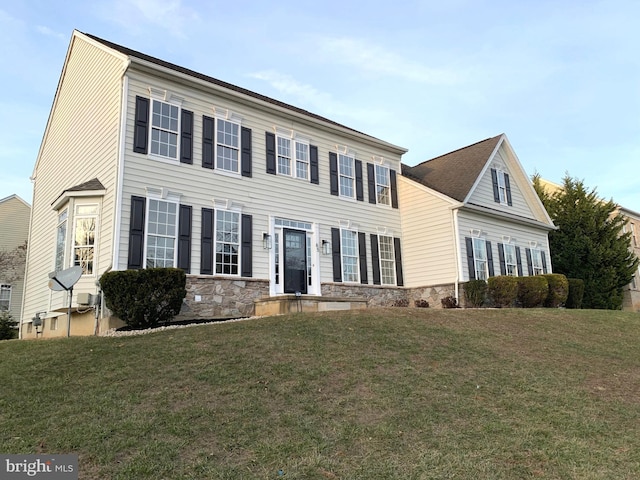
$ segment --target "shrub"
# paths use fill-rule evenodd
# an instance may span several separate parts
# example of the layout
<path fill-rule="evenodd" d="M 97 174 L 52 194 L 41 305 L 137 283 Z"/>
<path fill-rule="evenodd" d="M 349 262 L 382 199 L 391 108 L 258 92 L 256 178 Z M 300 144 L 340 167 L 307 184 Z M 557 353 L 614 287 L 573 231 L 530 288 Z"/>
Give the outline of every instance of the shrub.
<path fill-rule="evenodd" d="M 568 296 L 569 288 L 569 284 L 565 275 L 559 274 L 545 274 L 544 276 L 548 282 L 548 295 L 543 306 L 553 308 L 557 308 L 565 304 Z"/>
<path fill-rule="evenodd" d="M 14 320 L 11 314 L 7 311 L 0 311 L 0 340 L 5 340 L 17 338 L 18 334 L 17 326 L 18 322 Z"/>
<path fill-rule="evenodd" d="M 499 308 L 506 307 L 511 307 L 516 301 L 518 290 L 518 281 L 517 277 L 504 275 L 491 277 L 487 280 L 488 297 L 493 303 L 494 306 Z"/>
<path fill-rule="evenodd" d="M 566 308 L 578 309 L 582 308 L 582 303 L 584 292 L 584 282 L 582 279 L 570 278 L 568 280 L 568 294 L 567 299 L 565 305 Z"/>
<path fill-rule="evenodd" d="M 423 299 L 417 299 L 419 300 L 415 300 L 414 303 L 415 307 L 422 308 L 429 308 L 429 302 Z"/>
<path fill-rule="evenodd" d="M 442 308 L 458 308 L 457 299 L 453 296 L 448 296 L 443 298 L 442 297 L 441 302 Z"/>
<path fill-rule="evenodd" d="M 482 307 L 486 301 L 487 287 L 487 282 L 483 280 L 472 280 L 467 282 L 464 286 L 465 298 L 466 302 L 466 306 L 474 308 Z"/>
<path fill-rule="evenodd" d="M 542 275 L 535 275 L 537 276 L 519 277 L 518 280 L 518 301 L 523 308 L 533 308 L 542 307 L 548 295 L 549 288 L 547 279 Z"/>
<path fill-rule="evenodd" d="M 131 328 L 140 329 L 156 327 L 161 323 L 168 323 L 173 317 L 179 313 L 183 300 L 186 295 L 186 276 L 183 270 L 175 268 L 154 268 L 150 269 L 117 271 L 108 272 L 102 275 L 100 282 L 107 307 Z"/>

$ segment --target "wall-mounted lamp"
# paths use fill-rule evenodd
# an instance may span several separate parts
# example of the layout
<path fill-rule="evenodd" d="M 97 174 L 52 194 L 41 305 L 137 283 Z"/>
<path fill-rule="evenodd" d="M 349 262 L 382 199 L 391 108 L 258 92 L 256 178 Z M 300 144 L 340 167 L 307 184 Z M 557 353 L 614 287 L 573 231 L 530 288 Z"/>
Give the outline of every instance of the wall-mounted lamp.
<path fill-rule="evenodd" d="M 322 240 L 322 254 L 327 255 L 331 253 L 331 242 L 330 242 L 327 240 Z"/>
<path fill-rule="evenodd" d="M 265 232 L 263 234 L 263 249 L 271 249 L 273 245 L 272 242 L 272 236 L 269 234 Z"/>

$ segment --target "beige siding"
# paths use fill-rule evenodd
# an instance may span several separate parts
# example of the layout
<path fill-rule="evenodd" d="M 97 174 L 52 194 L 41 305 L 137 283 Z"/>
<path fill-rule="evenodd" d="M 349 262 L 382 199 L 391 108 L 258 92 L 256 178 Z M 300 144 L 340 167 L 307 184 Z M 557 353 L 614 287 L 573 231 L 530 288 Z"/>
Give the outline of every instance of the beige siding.
<path fill-rule="evenodd" d="M 456 265 L 455 238 L 451 208 L 453 203 L 448 201 L 411 180 L 402 177 L 399 182 L 400 201 L 403 209 L 402 222 L 404 245 L 403 257 L 404 261 L 405 285 L 409 287 L 416 287 L 428 285 L 436 285 L 456 282 Z"/>
<path fill-rule="evenodd" d="M 359 231 L 367 233 L 367 253 L 370 259 L 369 235 L 385 228 L 388 235 L 401 236 L 400 209 L 368 203 L 366 162 L 372 162 L 373 156 L 384 157 L 386 163 L 399 173 L 400 167 L 400 154 L 385 149 L 381 142 L 378 148 L 347 134 L 276 110 L 242 102 L 220 94 L 211 89 L 199 89 L 130 72 L 127 112 L 122 218 L 117 268 L 127 268 L 128 237 L 130 217 L 130 199 L 132 195 L 145 196 L 145 187 L 162 188 L 181 194 L 181 203 L 193 206 L 192 257 L 191 272 L 197 274 L 200 270 L 201 208 L 214 208 L 213 200 L 226 200 L 242 206 L 242 212 L 253 216 L 253 277 L 267 279 L 269 275 L 269 255 L 262 247 L 262 232 L 269 231 L 269 218 L 274 216 L 319 224 L 319 239 L 331 240 L 330 229 L 339 226 L 339 221 L 351 221 Z M 193 166 L 160 160 L 152 156 L 133 153 L 133 130 L 136 95 L 149 97 L 149 86 L 164 89 L 185 99 L 181 107 L 194 112 Z M 230 175 L 202 167 L 202 115 L 213 116 L 214 108 L 228 110 L 242 118 L 242 125 L 252 130 L 252 178 Z M 318 147 L 320 185 L 289 177 L 266 174 L 265 131 L 274 132 L 274 127 L 287 128 L 309 139 L 309 143 Z M 330 194 L 329 173 L 329 151 L 336 152 L 336 144 L 356 152 L 356 159 L 363 161 L 364 191 L 365 200 L 361 202 L 339 198 Z M 333 281 L 331 255 L 320 255 L 321 282 Z M 368 261 L 369 282 L 372 283 L 372 266 Z"/>
<path fill-rule="evenodd" d="M 481 238 L 491 242 L 495 272 L 496 276 L 500 274 L 500 269 L 498 253 L 498 243 L 506 243 L 508 236 L 513 245 L 520 247 L 523 267 L 523 275 L 528 275 L 526 259 L 525 248 L 531 248 L 531 242 L 535 243 L 536 248 L 542 249 L 545 253 L 548 271 L 551 272 L 551 266 L 547 231 L 498 218 L 482 215 L 472 212 L 460 210 L 458 215 L 459 235 L 459 240 L 461 248 L 461 254 L 462 280 L 469 280 L 469 274 L 466 254 L 465 237 L 470 237 L 479 231 Z"/>
<path fill-rule="evenodd" d="M 4 199 L 0 200 L 0 251 L 12 251 L 21 246 L 27 241 L 28 235 L 30 212 L 30 206 L 17 196 L 13 195 Z M 0 272 L 0 284 L 11 284 L 11 298 L 9 312 L 16 319 L 20 319 L 23 294 L 23 283 L 24 279 L 23 275 L 18 272 Z M 24 273 L 24 266 L 19 269 Z"/>
<path fill-rule="evenodd" d="M 66 294 L 51 293 L 47 287 L 48 275 L 54 268 L 55 241 L 57 220 L 57 212 L 52 209 L 52 203 L 67 189 L 96 178 L 105 186 L 106 193 L 100 206 L 97 235 L 100 242 L 94 269 L 99 273 L 108 268 L 111 262 L 113 235 L 113 220 L 116 180 L 116 165 L 119 125 L 122 60 L 78 36 L 74 36 L 72 40 L 35 169 L 33 216 L 31 226 L 30 243 L 25 290 L 24 319 L 30 319 L 35 312 L 46 311 L 67 306 Z M 95 291 L 95 277 L 83 279 L 73 292 Z M 69 236 L 66 266 L 71 266 L 71 236 Z M 69 222 L 68 231 L 73 227 Z"/>

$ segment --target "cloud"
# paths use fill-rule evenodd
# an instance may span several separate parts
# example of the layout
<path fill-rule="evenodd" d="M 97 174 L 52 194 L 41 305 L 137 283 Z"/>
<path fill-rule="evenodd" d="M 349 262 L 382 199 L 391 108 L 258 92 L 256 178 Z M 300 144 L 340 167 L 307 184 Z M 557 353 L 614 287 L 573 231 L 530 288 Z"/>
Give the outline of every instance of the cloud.
<path fill-rule="evenodd" d="M 181 0 L 116 0 L 112 3 L 103 4 L 103 12 L 106 17 L 124 27 L 130 32 L 138 35 L 145 31 L 148 26 L 160 27 L 174 37 L 183 38 L 187 37 L 192 22 L 199 20 L 198 14 L 192 9 L 183 5 Z"/>
<path fill-rule="evenodd" d="M 56 32 L 48 27 L 39 25 L 35 27 L 38 32 L 46 36 L 49 36 L 63 40 L 67 40 L 67 35 L 57 32 Z"/>

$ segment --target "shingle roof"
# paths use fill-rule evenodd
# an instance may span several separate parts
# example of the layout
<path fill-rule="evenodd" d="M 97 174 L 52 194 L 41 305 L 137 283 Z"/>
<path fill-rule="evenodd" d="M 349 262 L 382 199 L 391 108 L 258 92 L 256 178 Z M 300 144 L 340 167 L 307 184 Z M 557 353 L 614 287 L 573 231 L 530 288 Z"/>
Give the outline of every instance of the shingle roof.
<path fill-rule="evenodd" d="M 87 191 L 100 190 L 104 190 L 105 188 L 101 182 L 96 178 L 93 179 L 65 190 L 63 193 L 67 192 L 78 191 Z"/>
<path fill-rule="evenodd" d="M 461 202 L 465 199 L 503 135 L 501 134 L 421 163 L 412 167 L 402 164 L 402 170 L 403 175 Z"/>
<path fill-rule="evenodd" d="M 175 71 L 210 83 L 254 98 L 292 111 L 329 124 L 343 128 L 378 141 L 380 142 L 381 140 L 359 131 L 303 109 L 294 106 L 254 92 L 186 68 L 131 49 L 103 39 L 87 33 L 81 32 L 86 36 L 96 41 L 125 55 L 138 58 Z"/>

